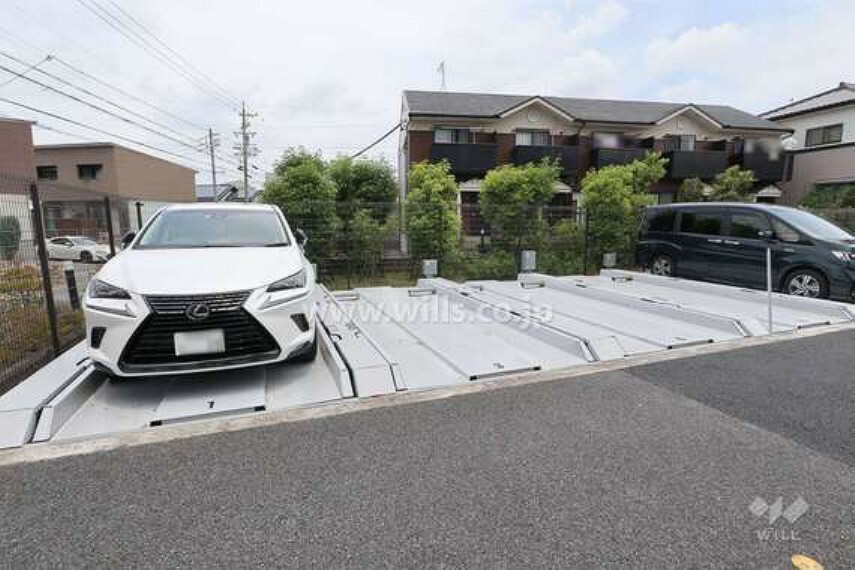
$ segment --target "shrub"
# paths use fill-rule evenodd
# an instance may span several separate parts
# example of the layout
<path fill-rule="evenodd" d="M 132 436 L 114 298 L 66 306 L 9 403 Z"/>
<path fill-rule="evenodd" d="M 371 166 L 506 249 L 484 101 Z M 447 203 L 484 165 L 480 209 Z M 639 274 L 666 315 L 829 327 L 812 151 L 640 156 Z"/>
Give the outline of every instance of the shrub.
<path fill-rule="evenodd" d="M 460 230 L 460 219 L 457 213 L 457 195 L 459 190 L 447 162 L 432 164 L 422 162 L 411 167 L 409 178 L 409 191 L 405 204 L 405 225 L 411 256 L 417 262 L 423 259 L 437 259 L 441 261 L 451 257 L 455 254 Z"/>
<path fill-rule="evenodd" d="M 13 259 L 18 252 L 20 244 L 21 232 L 19 220 L 14 216 L 2 216 L 0 219 L 0 258 L 8 261 Z"/>

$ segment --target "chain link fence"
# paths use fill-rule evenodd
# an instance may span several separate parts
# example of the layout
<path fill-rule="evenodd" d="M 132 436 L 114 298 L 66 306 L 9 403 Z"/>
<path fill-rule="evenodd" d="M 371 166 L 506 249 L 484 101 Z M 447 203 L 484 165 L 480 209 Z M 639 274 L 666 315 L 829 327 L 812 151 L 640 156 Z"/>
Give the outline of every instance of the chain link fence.
<path fill-rule="evenodd" d="M 4 392 L 85 336 L 84 320 L 81 308 L 82 298 L 90 279 L 119 248 L 122 234 L 136 228 L 164 204 L 141 201 L 94 191 L 84 187 L 20 178 L 0 172 L 0 393 Z"/>

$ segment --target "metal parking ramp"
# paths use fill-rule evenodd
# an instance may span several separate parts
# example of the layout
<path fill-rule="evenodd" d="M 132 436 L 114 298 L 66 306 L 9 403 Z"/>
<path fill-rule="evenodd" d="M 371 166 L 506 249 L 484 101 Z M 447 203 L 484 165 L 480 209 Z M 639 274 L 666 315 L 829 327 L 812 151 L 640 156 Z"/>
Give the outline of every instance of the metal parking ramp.
<path fill-rule="evenodd" d="M 480 281 L 461 284 L 438 278 L 420 280 L 415 288 L 376 287 L 331 293 L 321 286 L 317 291 L 319 355 L 313 363 L 286 363 L 225 371 L 135 379 L 111 379 L 90 365 L 85 344 L 79 343 L 0 398 L 0 449 L 49 441 L 76 440 L 208 418 L 333 403 L 355 397 L 371 397 L 403 390 L 420 390 L 532 371 L 560 368 L 672 348 L 767 333 L 759 318 L 765 314 L 765 294 L 729 287 L 623 272 L 605 271 L 598 277 L 556 277 L 539 274 L 522 274 L 517 281 Z M 854 320 L 855 310 L 840 303 L 776 296 L 776 331 Z"/>
<path fill-rule="evenodd" d="M 768 297 L 765 291 L 734 287 L 723 285 L 621 270 L 603 270 L 599 276 L 571 277 L 565 279 L 590 287 L 618 292 L 651 301 L 736 318 L 756 335 L 768 333 Z M 842 323 L 855 319 L 855 306 L 848 304 L 773 293 L 773 331 L 778 332 L 828 324 Z"/>
<path fill-rule="evenodd" d="M 550 308 L 557 315 L 564 316 L 613 331 L 665 349 L 744 337 L 750 334 L 734 319 L 706 313 L 652 303 L 607 291 L 588 288 L 565 279 L 541 274 L 522 274 L 517 282 L 483 281 L 468 282 L 467 285 L 514 300 Z"/>

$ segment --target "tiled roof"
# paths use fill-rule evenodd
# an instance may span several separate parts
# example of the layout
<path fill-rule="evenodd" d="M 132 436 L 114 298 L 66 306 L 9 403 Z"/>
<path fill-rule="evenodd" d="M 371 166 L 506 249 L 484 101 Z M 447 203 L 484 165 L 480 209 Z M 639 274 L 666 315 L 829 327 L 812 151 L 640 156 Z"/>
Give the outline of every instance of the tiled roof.
<path fill-rule="evenodd" d="M 533 98 L 533 96 L 474 93 L 462 93 L 407 90 L 403 93 L 411 115 L 452 117 L 495 118 L 504 112 Z M 544 96 L 540 98 L 580 121 L 652 124 L 691 104 L 685 103 L 675 103 L 575 98 Z M 783 130 L 780 126 L 767 120 L 729 106 L 696 104 L 692 105 L 724 127 L 767 130 Z"/>

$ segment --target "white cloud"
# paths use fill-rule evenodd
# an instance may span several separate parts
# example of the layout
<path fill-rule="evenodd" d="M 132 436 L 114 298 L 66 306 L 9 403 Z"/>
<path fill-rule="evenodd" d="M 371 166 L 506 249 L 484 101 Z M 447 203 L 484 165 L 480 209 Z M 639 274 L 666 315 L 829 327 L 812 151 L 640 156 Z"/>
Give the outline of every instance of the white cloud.
<path fill-rule="evenodd" d="M 294 144 L 323 149 L 326 154 L 357 151 L 397 122 L 402 89 L 438 89 L 437 63 L 446 61 L 448 90 L 512 92 L 566 95 L 619 95 L 623 75 L 621 65 L 597 44 L 625 22 L 628 10 L 617 0 L 596 3 L 576 2 L 568 6 L 548 0 L 434 0 L 427 5 L 398 0 L 279 2 L 246 0 L 238 6 L 232 0 L 183 0 L 177 3 L 124 0 L 120 4 L 176 50 L 261 114 L 255 123 L 264 166 L 268 167 L 283 149 Z M 0 46 L 32 62 L 49 51 L 164 108 L 222 133 L 222 154 L 229 154 L 238 121 L 236 113 L 195 87 L 125 39 L 74 1 L 42 0 L 37 11 L 25 0 L 5 0 L 2 28 L 11 30 L 38 49 L 7 42 L 0 28 Z M 180 147 L 26 84 L 14 83 L 3 94 L 43 108 L 60 111 L 110 130 L 174 149 Z M 394 136 L 371 152 L 394 159 L 396 144 Z M 69 141 L 38 132 L 39 141 Z M 200 136 L 203 132 L 175 125 L 190 136 Z M 0 103 L 0 113 L 19 113 Z M 50 64 L 48 68 L 64 75 L 63 69 Z M 85 82 L 82 78 L 69 75 L 70 80 Z M 65 126 L 83 135 L 87 131 Z"/>
<path fill-rule="evenodd" d="M 692 27 L 673 39 L 661 38 L 652 40 L 646 49 L 646 64 L 649 71 L 654 74 L 662 74 L 686 68 L 702 69 L 721 62 L 722 55 L 743 53 L 743 49 L 748 45 L 749 31 L 741 26 L 731 23 L 726 23 L 709 28 Z"/>
<path fill-rule="evenodd" d="M 749 26 L 727 23 L 705 28 L 692 27 L 673 37 L 661 37 L 650 40 L 646 51 L 645 66 L 656 97 L 669 100 L 725 103 L 757 113 L 835 86 L 841 81 L 855 78 L 855 66 L 852 59 L 851 22 L 855 21 L 855 2 L 839 0 L 822 5 L 809 5 L 803 12 L 782 18 L 768 19 Z"/>

